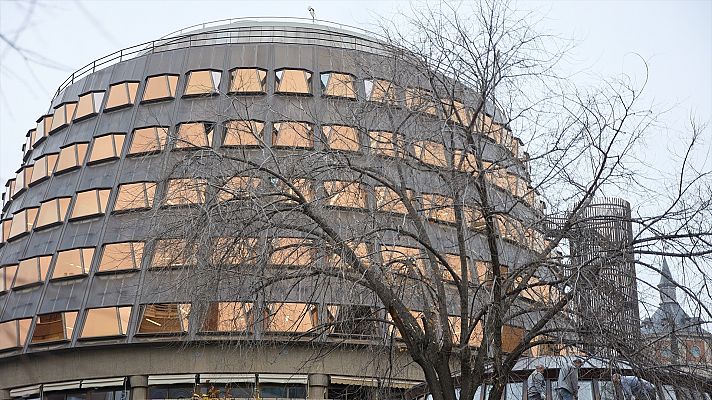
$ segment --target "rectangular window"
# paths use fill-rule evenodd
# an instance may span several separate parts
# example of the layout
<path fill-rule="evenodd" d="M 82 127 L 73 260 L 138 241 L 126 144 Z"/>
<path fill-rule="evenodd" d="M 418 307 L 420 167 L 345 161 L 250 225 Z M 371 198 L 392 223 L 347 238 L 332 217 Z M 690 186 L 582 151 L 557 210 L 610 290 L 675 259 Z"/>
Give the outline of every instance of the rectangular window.
<path fill-rule="evenodd" d="M 23 260 L 20 261 L 17 270 L 13 287 L 16 288 L 44 281 L 47 275 L 52 257 L 51 255 L 35 257 Z"/>
<path fill-rule="evenodd" d="M 510 325 L 502 325 L 502 351 L 506 353 L 512 353 L 515 349 L 523 340 L 525 332 L 525 329 L 518 327 Z"/>
<path fill-rule="evenodd" d="M 358 182 L 342 181 L 325 181 L 324 186 L 328 199 L 328 205 L 337 207 L 360 208 L 367 208 L 367 195 L 362 184 Z"/>
<path fill-rule="evenodd" d="M 453 343 L 458 345 L 461 341 L 461 331 L 462 327 L 461 322 L 461 318 L 458 316 L 450 316 L 448 317 Z M 469 340 L 467 340 L 468 345 L 474 347 L 480 347 L 483 337 L 482 325 L 478 322 L 475 326 L 471 331 L 470 335 Z"/>
<path fill-rule="evenodd" d="M 19 265 L 6 265 L 0 268 L 0 292 L 5 292 L 11 289 L 12 285 L 18 266 Z"/>
<path fill-rule="evenodd" d="M 147 77 L 142 103 L 153 102 L 175 98 L 178 79 L 178 75 L 160 75 L 158 76 Z M 111 100 L 111 93 L 110 98 Z"/>
<path fill-rule="evenodd" d="M 479 281 L 480 283 L 491 284 L 493 279 L 493 267 L 491 262 L 487 261 L 476 261 L 475 264 Z M 509 270 L 508 266 L 500 264 L 500 275 L 501 279 L 506 279 Z"/>
<path fill-rule="evenodd" d="M 384 186 L 376 186 L 375 189 L 376 206 L 378 211 L 402 214 L 407 214 L 407 210 L 405 205 L 400 197 L 396 192 L 389 188 Z M 410 200 L 412 195 L 411 191 L 407 190 L 406 194 Z"/>
<path fill-rule="evenodd" d="M 375 79 L 371 80 L 365 80 L 365 92 L 367 100 L 376 102 L 385 103 L 392 105 L 397 105 L 397 98 L 394 85 L 388 81 L 380 79 Z"/>
<path fill-rule="evenodd" d="M 273 123 L 272 143 L 273 147 L 311 148 L 313 148 L 313 131 L 311 123 L 301 122 L 284 121 Z"/>
<path fill-rule="evenodd" d="M 9 232 L 8 239 L 11 239 L 31 231 L 34 224 L 39 208 L 36 207 L 24 209 L 13 214 L 10 231 Z"/>
<path fill-rule="evenodd" d="M 476 209 L 469 207 L 464 207 L 463 213 L 464 213 L 467 220 L 468 227 L 473 230 L 481 232 L 486 229 L 486 222 L 482 213 L 480 209 Z"/>
<path fill-rule="evenodd" d="M 70 312 L 62 312 L 40 315 L 38 315 L 36 325 L 31 338 L 31 344 L 71 340 L 76 318 L 79 312 L 74 311 Z"/>
<path fill-rule="evenodd" d="M 423 194 L 422 198 L 423 206 L 423 210 L 426 217 L 432 220 L 439 222 L 454 223 L 456 222 L 453 199 L 449 197 L 437 194 Z"/>
<path fill-rule="evenodd" d="M 92 246 L 88 248 L 80 248 L 61 251 L 57 253 L 53 273 L 51 279 L 56 279 L 80 275 L 87 275 L 89 271 L 95 250 Z"/>
<path fill-rule="evenodd" d="M 37 133 L 37 142 L 42 140 L 49 135 L 51 128 L 53 120 L 53 115 L 46 115 L 41 117 L 37 121 L 36 131 Z"/>
<path fill-rule="evenodd" d="M 76 106 L 77 106 L 77 102 L 72 102 L 68 103 L 65 103 L 55 108 L 52 120 L 52 124 L 49 132 L 53 132 L 62 128 L 66 127 L 72 120 Z"/>
<path fill-rule="evenodd" d="M 206 197 L 207 181 L 204 179 L 178 178 L 176 179 L 169 179 L 168 184 L 166 197 L 164 205 L 169 206 L 177 206 L 197 204 L 201 204 L 205 202 Z"/>
<path fill-rule="evenodd" d="M 139 85 L 139 82 L 122 82 L 113 84 L 109 88 L 106 104 L 103 111 L 105 112 L 128 106 L 135 104 L 136 96 Z"/>
<path fill-rule="evenodd" d="M 261 182 L 261 179 L 256 177 L 242 176 L 230 177 L 221 187 L 218 194 L 218 201 L 222 202 L 236 200 L 234 201 L 247 199 L 255 197 L 258 188 Z"/>
<path fill-rule="evenodd" d="M 384 269 L 394 273 L 408 276 L 411 275 L 422 275 L 425 270 L 425 259 L 418 248 L 394 245 L 381 245 L 381 256 Z"/>
<path fill-rule="evenodd" d="M 184 240 L 178 239 L 160 239 L 155 242 L 153 259 L 150 267 L 153 268 L 180 267 L 194 265 L 197 263 L 196 246 Z"/>
<path fill-rule="evenodd" d="M 419 88 L 406 88 L 406 105 L 410 110 L 427 114 L 437 116 L 437 109 L 431 92 L 427 90 Z"/>
<path fill-rule="evenodd" d="M 32 318 L 13 320 L 0 323 L 0 350 L 3 350 L 17 348 L 21 348 L 25 345 L 28 335 L 32 320 Z"/>
<path fill-rule="evenodd" d="M 12 219 L 1 220 L 0 240 L 1 238 L 0 242 L 4 243 L 8 240 L 11 228 L 12 220 Z"/>
<path fill-rule="evenodd" d="M 388 157 L 402 157 L 405 146 L 401 135 L 395 134 L 393 132 L 381 131 L 370 131 L 368 134 L 370 141 L 370 145 L 371 153 L 376 155 Z"/>
<path fill-rule="evenodd" d="M 355 338 L 366 337 L 370 337 L 378 335 L 378 327 L 375 321 L 379 319 L 377 315 L 371 307 L 358 305 L 327 305 L 327 315 L 329 323 L 332 325 L 330 333 L 335 335 L 355 337 Z"/>
<path fill-rule="evenodd" d="M 542 283 L 537 277 L 531 276 L 526 285 L 528 287 L 520 292 L 522 297 L 530 300 L 545 303 L 549 303 L 550 297 L 549 290 L 550 286 Z M 521 285 L 523 281 L 521 277 L 516 277 L 516 285 Z"/>
<path fill-rule="evenodd" d="M 135 155 L 162 151 L 165 147 L 168 135 L 168 127 L 158 126 L 151 126 L 153 127 L 136 128 L 133 132 L 131 145 L 128 152 L 129 155 Z"/>
<path fill-rule="evenodd" d="M 333 150 L 348 151 L 359 151 L 360 147 L 360 143 L 358 130 L 354 127 L 339 125 L 322 125 L 322 131 L 327 141 L 328 147 Z"/>
<path fill-rule="evenodd" d="M 346 246 L 352 250 L 363 266 L 368 267 L 371 265 L 370 259 L 370 251 L 365 243 L 361 243 L 347 242 Z M 344 268 L 350 267 L 350 263 L 348 266 L 342 259 L 342 254 L 341 254 L 335 252 L 329 256 L 328 263 L 332 266 L 339 269 Z"/>
<path fill-rule="evenodd" d="M 233 237 L 220 237 L 215 239 L 214 245 L 212 250 L 211 261 L 214 265 L 230 265 L 253 264 L 256 262 L 257 254 L 256 250 L 257 242 L 257 238 Z"/>
<path fill-rule="evenodd" d="M 209 147 L 212 145 L 212 141 L 214 128 L 214 123 L 206 122 L 189 122 L 189 123 L 180 123 L 177 128 L 175 148 L 179 149 L 184 148 Z"/>
<path fill-rule="evenodd" d="M 106 211 L 108 201 L 111 190 L 109 189 L 93 189 L 77 193 L 70 220 L 78 218 L 100 215 L 105 213 Z"/>
<path fill-rule="evenodd" d="M 275 71 L 275 87 L 276 85 L 275 93 L 288 94 L 297 94 L 308 95 L 312 94 L 311 83 L 312 74 L 310 71 L 297 69 L 281 69 Z"/>
<path fill-rule="evenodd" d="M 32 176 L 33 172 L 34 166 L 26 166 L 22 168 L 17 172 L 15 180 L 15 184 L 12 195 L 13 197 L 21 192 L 27 188 Z"/>
<path fill-rule="evenodd" d="M 112 243 L 104 245 L 101 258 L 98 265 L 97 272 L 108 272 L 113 271 L 139 269 L 141 265 L 144 247 L 144 242 L 124 242 L 120 243 Z"/>
<path fill-rule="evenodd" d="M 55 173 L 65 172 L 82 166 L 87 153 L 88 143 L 77 143 L 61 148 L 57 162 Z"/>
<path fill-rule="evenodd" d="M 74 118 L 74 121 L 76 121 L 96 115 L 99 111 L 104 97 L 105 91 L 99 91 L 97 92 L 90 92 L 80 95 Z"/>
<path fill-rule="evenodd" d="M 36 133 L 37 135 L 37 131 L 36 129 L 32 129 L 27 132 L 26 137 L 26 141 L 23 149 L 25 155 L 31 150 L 32 150 L 35 144 L 37 138 Z"/>
<path fill-rule="evenodd" d="M 236 302 L 216 302 L 210 304 L 204 321 L 203 322 L 201 331 L 206 332 L 245 332 L 250 330 L 254 322 L 251 313 L 252 307 L 252 303 Z"/>
<path fill-rule="evenodd" d="M 349 74 L 333 72 L 321 73 L 321 88 L 323 96 L 356 99 L 355 80 L 354 76 Z"/>
<path fill-rule="evenodd" d="M 138 182 L 134 183 L 120 184 L 115 205 L 113 211 L 115 212 L 120 211 L 139 210 L 152 208 L 156 187 L 156 182 Z"/>
<path fill-rule="evenodd" d="M 187 82 L 184 96 L 189 96 L 210 95 L 218 93 L 221 76 L 221 72 L 213 70 L 198 70 L 196 71 L 190 71 L 187 76 Z"/>
<path fill-rule="evenodd" d="M 472 122 L 473 111 L 471 108 L 467 107 L 461 102 L 456 100 L 448 99 L 443 99 L 442 102 L 446 111 L 446 116 L 449 122 L 458 124 L 462 126 L 469 127 Z"/>
<path fill-rule="evenodd" d="M 101 337 L 126 336 L 128 332 L 128 327 L 132 306 L 122 306 L 120 307 L 111 307 L 88 309 L 86 314 L 86 318 L 80 336 L 81 339 Z"/>
<path fill-rule="evenodd" d="M 507 239 L 519 243 L 525 242 L 525 230 L 523 224 L 518 220 L 506 215 L 495 215 L 495 225 L 499 234 L 502 239 Z"/>
<path fill-rule="evenodd" d="M 266 312 L 264 326 L 265 331 L 275 333 L 305 333 L 315 328 L 319 324 L 318 319 L 318 310 L 316 305 L 301 303 L 270 303 Z"/>
<path fill-rule="evenodd" d="M 314 182 L 307 179 L 299 178 L 291 179 L 291 188 L 286 182 L 275 179 L 270 181 L 274 187 L 282 193 L 282 195 L 278 195 L 276 201 L 284 204 L 293 205 L 300 204 L 300 197 L 301 197 L 308 202 L 315 201 Z"/>
<path fill-rule="evenodd" d="M 431 141 L 418 141 L 413 143 L 414 149 L 415 157 L 425 164 L 437 167 L 446 167 L 447 165 L 445 146 L 443 144 Z"/>
<path fill-rule="evenodd" d="M 183 333 L 188 331 L 189 327 L 189 319 L 191 304 L 170 304 L 165 303 L 161 304 L 147 304 L 142 306 L 142 311 L 137 334 L 156 334 Z"/>
<path fill-rule="evenodd" d="M 35 225 L 35 229 L 46 227 L 54 224 L 63 222 L 65 218 L 71 201 L 71 197 L 64 197 L 62 198 L 57 198 L 45 201 L 40 204 L 38 216 Z"/>
<path fill-rule="evenodd" d="M 264 140 L 264 122 L 253 120 L 233 120 L 225 122 L 225 135 L 223 143 L 223 146 L 229 147 L 233 146 L 237 147 L 246 146 L 261 146 Z"/>
<path fill-rule="evenodd" d="M 273 249 L 271 257 L 271 263 L 276 265 L 295 266 L 301 267 L 308 266 L 314 261 L 316 250 L 312 240 L 303 238 L 295 238 L 283 237 L 281 238 L 273 238 L 272 243 Z"/>
<path fill-rule="evenodd" d="M 124 143 L 126 135 L 119 133 L 111 134 L 95 137 L 93 141 L 92 148 L 89 160 L 89 163 L 98 163 L 98 162 L 116 159 L 120 157 Z"/>
<path fill-rule="evenodd" d="M 266 89 L 267 71 L 256 68 L 236 68 L 231 71 L 231 77 L 229 93 L 240 94 L 262 94 L 266 93 Z"/>
<path fill-rule="evenodd" d="M 50 176 L 53 172 L 58 158 L 58 152 L 53 154 L 47 154 L 36 160 L 35 161 L 33 169 L 31 178 L 29 183 L 32 184 L 39 182 Z"/>
<path fill-rule="evenodd" d="M 475 154 L 469 151 L 467 151 L 458 149 L 454 150 L 453 165 L 454 168 L 460 171 L 468 173 L 473 174 L 477 173 L 478 169 L 477 158 Z"/>

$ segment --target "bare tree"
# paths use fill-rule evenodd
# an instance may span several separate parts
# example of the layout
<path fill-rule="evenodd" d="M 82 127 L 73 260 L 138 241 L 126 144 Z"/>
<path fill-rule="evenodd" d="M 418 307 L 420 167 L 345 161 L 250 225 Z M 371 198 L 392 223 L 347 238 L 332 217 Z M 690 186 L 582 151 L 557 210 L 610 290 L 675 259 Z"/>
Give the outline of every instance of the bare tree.
<path fill-rule="evenodd" d="M 666 255 L 709 273 L 712 230 L 710 171 L 696 168 L 694 157 L 685 157 L 678 165 L 678 184 L 667 205 L 651 215 L 615 214 L 605 220 L 636 228 L 621 239 L 596 226 L 602 215 L 591 212 L 598 199 L 615 188 L 643 194 L 646 172 L 635 159 L 656 119 L 649 109 L 640 105 L 641 89 L 623 81 L 607 81 L 596 91 L 575 90 L 555 69 L 565 51 L 551 46 L 557 39 L 535 32 L 528 17 L 521 18 L 505 4 L 484 2 L 473 7 L 444 5 L 419 10 L 407 19 L 405 31 L 386 30 L 381 54 L 338 52 L 333 72 L 317 77 L 300 70 L 282 70 L 272 103 L 250 95 L 253 77 L 234 75 L 232 89 L 212 112 L 219 125 L 202 122 L 181 123 L 170 135 L 157 196 L 164 206 L 153 211 L 154 267 L 194 266 L 155 276 L 173 294 L 191 292 L 195 332 L 219 319 L 221 304 L 230 301 L 230 331 L 248 331 L 266 341 L 272 332 L 293 333 L 276 339 L 318 341 L 320 350 L 350 344 L 357 335 L 374 352 L 388 355 L 402 348 L 421 369 L 434 399 L 471 399 L 491 371 L 491 396 L 499 398 L 518 359 L 525 355 L 552 354 L 606 355 L 646 369 L 656 364 L 640 345 L 638 328 L 606 315 L 638 301 L 619 289 L 621 281 L 635 287 L 635 264 L 655 270 L 647 255 Z M 705 320 L 712 316 L 701 294 L 689 292 Z M 322 96 L 314 99 L 301 96 L 320 77 Z M 699 131 L 694 131 L 688 148 L 691 155 L 699 144 Z M 581 306 L 602 298 L 598 311 Z M 222 131 L 222 146 L 209 145 Z M 364 82 L 363 90 L 354 76 L 341 71 L 355 72 Z"/>

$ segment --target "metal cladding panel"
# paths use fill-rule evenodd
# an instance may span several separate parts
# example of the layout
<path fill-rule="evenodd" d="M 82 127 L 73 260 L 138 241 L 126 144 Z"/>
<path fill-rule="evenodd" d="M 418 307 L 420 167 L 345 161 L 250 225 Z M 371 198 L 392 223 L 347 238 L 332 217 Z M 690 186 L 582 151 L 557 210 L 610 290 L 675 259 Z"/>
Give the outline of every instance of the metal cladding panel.
<path fill-rule="evenodd" d="M 175 102 L 171 100 L 168 100 L 159 102 L 143 104 L 139 108 L 136 113 L 134 124 L 134 126 L 149 125 L 147 126 L 158 125 L 163 125 L 170 126 L 173 119 L 173 111 L 175 107 Z"/>
<path fill-rule="evenodd" d="M 178 74 L 182 73 L 186 50 L 184 49 L 172 51 L 158 52 L 147 56 L 146 68 L 145 72 L 141 71 L 145 76 L 149 76 L 161 74 Z"/>
<path fill-rule="evenodd" d="M 131 272 L 101 275 L 97 275 L 93 278 L 85 308 L 103 307 L 117 305 L 131 305 L 135 300 L 139 284 L 139 271 Z"/>
<path fill-rule="evenodd" d="M 104 234 L 103 243 L 107 243 L 142 240 L 146 238 L 149 227 L 144 226 L 145 224 L 136 223 L 145 217 L 141 215 L 136 216 L 129 213 L 125 214 L 121 214 L 111 215 Z"/>
<path fill-rule="evenodd" d="M 162 169 L 162 159 L 161 155 L 136 158 L 128 158 L 123 161 L 121 171 L 119 172 L 118 183 L 148 181 L 157 181 L 163 177 Z"/>
<path fill-rule="evenodd" d="M 96 135 L 112 132 L 127 132 L 131 130 L 132 126 L 132 117 L 135 106 L 127 107 L 101 114 L 101 116 L 98 120 L 95 132 Z M 90 132 L 88 139 L 94 136 L 94 132 Z M 137 93 L 137 103 L 140 98 Z"/>
<path fill-rule="evenodd" d="M 76 310 L 80 309 L 88 281 L 86 277 L 73 278 L 73 279 L 48 282 L 40 310 L 39 314 L 70 310 Z"/>
<path fill-rule="evenodd" d="M 58 152 L 60 147 L 62 146 L 65 141 L 70 130 L 69 128 L 63 128 L 49 136 L 45 141 L 41 152 L 33 154 L 33 158 L 37 158 L 41 154 L 45 154 L 54 152 Z"/>
<path fill-rule="evenodd" d="M 81 191 L 98 188 L 110 188 L 114 186 L 117 172 L 119 167 L 119 160 L 114 160 L 100 164 L 84 169 L 80 184 L 77 189 L 77 191 Z"/>
<path fill-rule="evenodd" d="M 76 143 L 81 142 L 90 142 L 94 135 L 95 130 L 97 125 L 97 117 L 94 117 L 74 123 L 72 125 L 67 138 L 61 145 Z"/>
<path fill-rule="evenodd" d="M 21 290 L 13 290 L 9 296 L 2 316 L 2 320 L 10 320 L 35 316 L 42 290 L 42 286 L 37 287 L 33 287 Z"/>
<path fill-rule="evenodd" d="M 49 254 L 52 254 L 57 248 L 62 230 L 61 225 L 60 225 L 34 232 L 32 235 L 25 257 L 31 257 Z"/>
<path fill-rule="evenodd" d="M 75 194 L 78 181 L 81 171 L 79 170 L 72 171 L 53 176 L 50 182 L 50 187 L 46 195 L 48 199 L 59 197 L 71 197 Z"/>
<path fill-rule="evenodd" d="M 100 69 L 84 78 L 82 80 L 77 86 L 80 86 L 82 89 L 80 94 L 92 91 L 106 91 L 108 87 L 111 83 L 111 77 L 113 70 L 113 65 L 103 69 Z"/>
<path fill-rule="evenodd" d="M 29 238 L 25 237 L 9 243 L 5 243 L 0 252 L 0 265 L 13 264 L 17 264 L 17 262 L 23 255 L 24 250 L 27 244 L 28 239 Z"/>
<path fill-rule="evenodd" d="M 98 237 L 103 225 L 103 216 L 100 216 L 89 219 L 71 222 L 67 224 L 61 241 L 60 248 L 71 248 L 80 247 L 95 246 L 98 241 Z"/>
<path fill-rule="evenodd" d="M 220 45 L 222 46 L 208 46 L 196 47 L 188 49 L 185 64 L 185 70 L 187 71 L 199 69 L 215 69 L 222 70 L 224 64 L 228 46 Z"/>
<path fill-rule="evenodd" d="M 114 65 L 111 77 L 110 84 L 112 84 L 124 81 L 141 81 L 145 78 L 144 73 L 148 56 L 141 56 L 124 62 L 118 63 Z M 143 83 L 138 91 L 139 95 L 143 90 Z"/>

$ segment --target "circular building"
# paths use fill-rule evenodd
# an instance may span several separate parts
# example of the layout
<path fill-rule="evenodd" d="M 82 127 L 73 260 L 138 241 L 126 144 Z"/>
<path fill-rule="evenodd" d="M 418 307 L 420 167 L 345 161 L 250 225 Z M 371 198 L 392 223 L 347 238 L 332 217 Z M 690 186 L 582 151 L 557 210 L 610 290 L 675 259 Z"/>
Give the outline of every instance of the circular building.
<path fill-rule="evenodd" d="M 489 203 L 511 210 L 496 219 L 503 262 L 511 275 L 545 245 L 543 236 L 532 223 L 543 209 L 530 186 L 525 155 L 492 102 L 481 102 L 464 87 L 453 84 L 448 96 L 435 92 L 415 65 L 404 62 L 409 56 L 351 28 L 290 21 L 231 20 L 201 26 L 111 54 L 82 68 L 61 85 L 48 112 L 27 135 L 22 166 L 6 188 L 1 220 L 0 265 L 0 399 L 39 398 L 169 399 L 190 397 L 196 392 L 212 397 L 261 398 L 370 398 L 396 396 L 422 379 L 421 372 L 403 349 L 382 301 L 346 264 L 362 266 L 365 276 L 377 272 L 382 285 L 396 291 L 416 314 L 428 308 L 412 282 L 432 281 L 425 262 L 441 263 L 445 293 L 467 272 L 471 287 L 491 287 L 483 220 L 476 194 L 453 189 L 460 180 L 486 175 Z M 528 322 L 520 317 L 507 322 L 503 332 L 505 350 L 516 348 Z M 442 257 L 435 261 L 407 232 L 416 221 Z M 554 287 L 522 293 L 522 303 L 546 302 L 557 295 Z M 483 127 L 477 145 L 465 143 L 458 131 L 477 122 Z M 458 303 L 443 305 L 456 335 Z M 475 328 L 465 342 L 477 346 L 481 336 Z M 463 262 L 463 273 L 448 267 Z"/>

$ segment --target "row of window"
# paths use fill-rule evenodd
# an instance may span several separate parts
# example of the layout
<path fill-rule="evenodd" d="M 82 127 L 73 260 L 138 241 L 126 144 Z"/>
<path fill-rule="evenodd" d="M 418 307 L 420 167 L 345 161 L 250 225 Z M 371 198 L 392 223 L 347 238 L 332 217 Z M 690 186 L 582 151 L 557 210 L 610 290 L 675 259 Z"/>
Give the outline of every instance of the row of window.
<path fill-rule="evenodd" d="M 210 302 L 198 331 L 205 333 L 250 333 L 258 327 L 265 333 L 297 334 L 310 333 L 325 333 L 363 337 L 376 336 L 379 332 L 374 310 L 366 306 L 336 305 L 326 305 L 324 313 L 320 314 L 318 305 L 310 303 L 268 303 L 263 308 L 247 302 Z M 13 320 L 0 323 L 0 350 L 24 347 L 28 339 L 31 345 L 65 341 L 71 340 L 78 320 L 78 310 L 37 315 L 35 329 L 29 334 L 32 318 Z M 140 317 L 136 330 L 136 335 L 181 334 L 189 332 L 191 304 L 163 303 L 141 305 Z M 127 336 L 132 305 L 87 309 L 83 325 L 77 331 L 79 340 Z M 503 351 L 510 352 L 523 340 L 525 329 L 505 324 L 503 331 Z M 459 342 L 460 318 L 456 316 L 448 316 L 454 342 Z M 482 340 L 482 330 L 478 323 L 468 343 L 472 346 L 479 346 Z M 411 311 L 412 315 L 422 324 L 422 312 Z"/>
<path fill-rule="evenodd" d="M 39 207 L 26 208 L 13 214 L 13 218 L 2 221 L 1 243 L 32 231 L 48 227 L 64 221 L 68 213 L 72 197 L 60 197 L 41 202 Z M 325 200 L 329 206 L 364 209 L 368 208 L 368 187 L 361 182 L 332 180 L 323 182 Z M 177 178 L 168 180 L 164 206 L 179 206 L 205 203 L 207 199 L 208 181 L 200 178 Z M 120 184 L 113 211 L 118 212 L 153 208 L 157 182 L 134 182 Z M 111 189 L 92 189 L 77 193 L 69 220 L 100 215 L 106 213 Z M 524 227 L 522 223 L 508 216 L 498 216 L 498 228 L 502 237 L 541 251 L 544 245 L 544 238 L 538 231 Z M 424 193 L 419 199 L 423 206 L 417 209 L 432 221 L 443 223 L 456 223 L 453 199 L 440 194 Z M 261 198 L 269 195 L 271 201 L 275 200 L 275 188 L 284 195 L 283 201 L 288 204 L 294 204 L 297 196 L 302 196 L 309 202 L 316 200 L 314 182 L 306 179 L 293 179 L 290 186 L 280 181 L 270 181 L 265 193 L 260 193 Z M 220 188 L 217 195 L 217 201 L 222 202 L 256 196 L 263 180 L 256 177 L 239 176 L 228 179 Z M 373 189 L 376 210 L 406 215 L 407 209 L 400 196 L 389 187 L 377 186 Z M 482 230 L 485 225 L 480 213 L 471 207 L 464 207 L 465 220 L 472 229 Z M 412 191 L 407 190 L 406 195 L 411 201 L 415 200 Z"/>
<path fill-rule="evenodd" d="M 53 261 L 52 255 L 38 256 L 22 260 L 17 264 L 0 266 L 0 292 L 17 289 L 44 282 L 52 268 L 51 280 L 85 276 L 89 274 L 96 250 L 93 246 L 59 251 Z M 383 266 L 390 271 L 389 280 L 399 276 L 419 279 L 428 276 L 426 255 L 418 248 L 396 245 L 380 245 L 379 255 Z M 271 240 L 268 261 L 275 266 L 308 267 L 318 259 L 318 246 L 309 239 L 290 237 L 279 237 Z M 257 238 L 238 238 L 220 237 L 214 239 L 210 261 L 214 265 L 230 265 L 255 264 L 263 255 L 258 251 Z M 97 260 L 96 273 L 102 273 L 140 269 L 144 253 L 144 242 L 121 242 L 105 244 Z M 155 249 L 148 268 L 165 268 L 193 266 L 197 264 L 197 249 L 195 244 L 179 239 L 160 239 L 155 242 Z M 532 301 L 544 302 L 555 301 L 559 298 L 558 289 L 532 276 L 521 296 Z M 468 257 L 469 281 L 489 285 L 492 281 L 491 267 L 487 261 L 471 261 Z M 442 280 L 449 282 L 460 278 L 461 261 L 458 254 L 443 254 L 447 265 L 441 265 Z M 365 243 L 349 243 L 362 265 L 370 266 L 373 258 Z M 344 268 L 340 254 L 332 253 L 326 259 L 328 263 L 336 268 Z M 508 276 L 508 266 L 502 266 L 499 273 L 503 280 Z M 522 278 L 516 278 L 516 285 L 521 284 Z"/>
<path fill-rule="evenodd" d="M 54 113 L 40 118 L 36 128 L 28 132 L 24 148 L 27 153 L 42 139 L 76 121 L 96 115 L 106 97 L 104 112 L 130 106 L 136 103 L 140 81 L 127 81 L 112 84 L 107 91 L 93 91 L 80 95 L 77 102 L 64 103 L 56 107 Z M 450 121 L 467 126 L 475 122 L 473 110 L 464 106 L 461 102 L 448 99 L 436 99 L 429 90 L 408 87 L 405 91 L 404 97 L 405 105 L 412 110 L 436 116 L 438 112 L 437 102 L 441 104 L 446 116 Z M 237 68 L 230 71 L 230 84 L 228 92 L 235 94 L 266 94 L 267 71 L 259 68 Z M 312 72 L 300 69 L 280 69 L 275 71 L 275 93 L 286 94 L 312 95 Z M 147 77 L 142 100 L 143 103 L 169 100 L 176 97 L 179 76 L 172 73 Z M 321 74 L 321 91 L 323 96 L 352 99 L 356 99 L 356 78 L 350 74 L 338 72 L 326 72 Z M 187 73 L 184 96 L 212 95 L 217 93 L 222 73 L 215 70 L 196 70 Z M 497 142 L 506 146 L 515 156 L 519 156 L 520 141 L 513 137 L 509 131 L 486 115 L 481 115 L 476 122 L 477 128 Z M 379 79 L 367 80 L 363 81 L 367 100 L 398 105 L 398 98 L 395 86 L 389 81 Z"/>
<path fill-rule="evenodd" d="M 93 164 L 116 159 L 121 156 L 126 139 L 126 133 L 111 133 L 94 138 L 89 152 L 89 143 L 74 143 L 61 148 L 59 153 L 46 154 L 35 160 L 34 164 L 23 168 L 7 184 L 6 192 L 11 199 L 27 188 L 46 179 L 52 175 L 67 172 L 86 164 Z M 466 154 L 461 150 L 454 150 L 451 158 L 443 144 L 432 141 L 418 141 L 413 144 L 413 156 L 422 163 L 436 167 L 447 167 L 452 158 L 453 167 L 464 172 L 476 173 L 478 168 L 476 157 L 471 153 Z M 273 147 L 310 148 L 314 147 L 314 134 L 312 124 L 304 122 L 285 121 L 273 123 L 272 142 Z M 233 120 L 227 122 L 223 146 L 259 146 L 263 144 L 264 122 L 252 120 Z M 487 177 L 494 185 L 524 199 L 531 205 L 537 204 L 536 195 L 525 179 L 483 160 Z M 207 122 L 190 122 L 179 124 L 176 129 L 175 149 L 212 147 L 215 124 Z M 168 141 L 168 126 L 153 126 L 135 129 L 127 154 L 131 156 L 163 151 Z M 326 125 L 321 127 L 330 149 L 340 151 L 359 151 L 361 147 L 358 130 L 354 127 L 338 125 Z M 384 131 L 369 131 L 371 153 L 387 157 L 404 157 L 407 153 L 402 136 Z"/>

